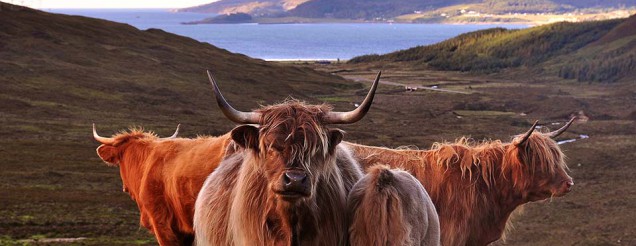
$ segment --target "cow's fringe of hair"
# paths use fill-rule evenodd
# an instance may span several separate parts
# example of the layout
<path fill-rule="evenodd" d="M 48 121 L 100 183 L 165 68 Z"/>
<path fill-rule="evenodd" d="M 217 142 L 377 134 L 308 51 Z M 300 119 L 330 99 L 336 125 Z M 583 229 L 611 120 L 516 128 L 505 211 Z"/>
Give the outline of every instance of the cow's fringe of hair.
<path fill-rule="evenodd" d="M 328 155 L 329 144 L 327 130 L 322 122 L 322 117 L 333 109 L 331 106 L 325 104 L 321 105 L 308 105 L 301 101 L 294 99 L 289 99 L 284 102 L 284 108 L 279 105 L 266 106 L 256 111 L 262 114 L 260 132 L 261 135 L 276 135 L 279 131 L 283 131 L 288 134 L 285 141 L 297 138 L 301 138 L 305 140 L 300 144 L 291 144 L 291 157 L 288 161 L 298 161 L 306 170 L 310 170 L 311 161 L 312 157 L 318 155 L 324 157 Z M 263 149 L 270 148 L 263 140 L 260 139 L 259 148 Z"/>
<path fill-rule="evenodd" d="M 514 186 L 518 188 L 527 187 L 532 179 L 535 169 L 530 167 L 540 167 L 542 171 L 551 174 L 555 173 L 557 167 L 567 169 L 564 160 L 565 156 L 556 145 L 547 135 L 536 133 L 531 135 L 525 143 L 518 147 L 513 144 L 509 144 L 503 143 L 499 140 L 495 140 L 476 142 L 469 138 L 461 138 L 452 143 L 434 143 L 430 151 L 424 152 L 426 155 L 433 156 L 437 165 L 449 168 L 453 165 L 457 165 L 463 176 L 474 182 L 478 178 L 482 179 L 489 188 L 496 184 L 498 178 L 508 179 L 512 179 Z M 525 148 L 525 151 L 519 151 L 519 148 Z M 511 177 L 505 176 L 509 173 Z"/>

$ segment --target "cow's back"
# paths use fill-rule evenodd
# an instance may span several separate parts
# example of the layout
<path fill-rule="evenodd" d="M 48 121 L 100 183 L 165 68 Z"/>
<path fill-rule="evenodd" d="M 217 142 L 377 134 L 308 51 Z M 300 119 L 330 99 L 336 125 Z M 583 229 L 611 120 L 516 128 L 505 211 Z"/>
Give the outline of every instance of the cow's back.
<path fill-rule="evenodd" d="M 377 165 L 370 168 L 368 173 L 357 183 L 349 194 L 347 201 L 349 226 L 349 237 L 351 245 L 440 245 L 440 228 L 438 216 L 433 203 L 423 186 L 410 174 L 404 171 L 396 169 L 391 170 L 388 166 Z"/>

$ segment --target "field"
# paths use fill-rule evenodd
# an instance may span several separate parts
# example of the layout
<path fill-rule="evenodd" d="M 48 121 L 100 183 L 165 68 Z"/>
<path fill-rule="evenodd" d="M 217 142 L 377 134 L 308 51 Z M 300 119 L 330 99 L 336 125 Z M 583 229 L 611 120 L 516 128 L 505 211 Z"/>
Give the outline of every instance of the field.
<path fill-rule="evenodd" d="M 567 155 L 571 174 L 575 181 L 575 190 L 565 197 L 526 205 L 524 211 L 514 218 L 515 228 L 507 236 L 506 245 L 629 245 L 635 244 L 636 198 L 633 161 L 636 157 L 636 130 L 634 122 L 636 99 L 634 85 L 627 83 L 601 84 L 584 84 L 547 78 L 527 78 L 512 74 L 490 77 L 449 72 L 401 70 L 399 64 L 372 67 L 344 65 L 312 66 L 363 83 L 369 82 L 377 70 L 384 70 L 382 81 L 424 87 L 436 86 L 452 92 L 421 89 L 408 93 L 402 86 L 382 84 L 370 113 L 358 124 L 342 126 L 347 132 L 346 140 L 360 143 L 393 147 L 408 145 L 426 149 L 435 141 L 451 141 L 462 136 L 470 136 L 476 140 L 489 139 L 509 140 L 512 135 L 524 132 L 536 118 L 550 128 L 552 122 L 563 122 L 573 115 L 581 114 L 590 118 L 587 122 L 578 121 L 559 140 L 578 138 L 578 141 L 561 145 Z M 5 134 L 1 147 L 3 167 L 1 173 L 2 183 L 0 213 L 2 217 L 0 234 L 5 235 L 0 244 L 23 243 L 25 239 L 86 237 L 81 244 L 154 244 L 153 238 L 139 225 L 136 205 L 122 191 L 117 169 L 104 166 L 93 151 L 99 145 L 91 139 L 89 124 L 79 124 L 63 134 L 24 137 L 18 132 Z M 345 89 L 336 93 L 318 96 L 316 100 L 334 104 L 337 109 L 348 109 L 363 96 L 365 89 Z M 215 135 L 232 128 L 232 123 L 219 120 L 206 128 L 183 125 L 181 136 L 190 137 L 207 133 L 205 129 L 216 129 Z M 174 120 L 147 123 L 162 136 L 171 135 Z M 24 123 L 25 131 L 55 132 L 66 126 L 49 124 L 35 125 Z M 100 131 L 103 136 L 122 128 L 107 128 Z M 280 100 L 263 95 L 268 103 Z M 122 119 L 117 125 L 129 124 Z M 582 134 L 590 137 L 580 140 Z"/>

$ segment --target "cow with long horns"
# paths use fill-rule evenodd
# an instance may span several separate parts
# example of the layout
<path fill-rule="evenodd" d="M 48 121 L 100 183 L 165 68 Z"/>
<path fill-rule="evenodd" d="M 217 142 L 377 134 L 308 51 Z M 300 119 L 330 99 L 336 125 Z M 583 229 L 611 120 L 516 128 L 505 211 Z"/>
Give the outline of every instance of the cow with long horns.
<path fill-rule="evenodd" d="M 102 144 L 97 148 L 97 154 L 107 165 L 119 167 L 124 192 L 128 193 L 137 204 L 140 212 L 140 224 L 150 230 L 155 236 L 160 245 L 192 245 L 194 238 L 194 232 L 192 227 L 195 199 L 205 179 L 218 165 L 227 152 L 233 150 L 230 133 L 219 137 L 200 137 L 196 139 L 177 138 L 179 127 L 171 137 L 165 138 L 158 138 L 155 134 L 136 129 L 107 138 L 98 135 L 93 124 L 93 137 Z"/>
<path fill-rule="evenodd" d="M 223 112 L 230 120 L 242 124 L 231 131 L 232 138 L 241 148 L 222 162 L 205 182 L 196 201 L 194 223 L 197 245 L 341 245 L 347 242 L 346 207 L 346 195 L 362 175 L 359 165 L 347 150 L 339 145 L 344 136 L 342 130 L 326 127 L 330 124 L 350 124 L 362 119 L 371 106 L 380 75 L 379 73 L 367 96 L 357 109 L 349 112 L 333 112 L 328 105 L 310 105 L 294 100 L 261 108 L 251 112 L 241 112 L 231 107 L 221 94 L 213 77 L 209 75 L 219 105 Z"/>
<path fill-rule="evenodd" d="M 399 150 L 348 143 L 341 144 L 351 149 L 356 159 L 367 169 L 376 163 L 383 163 L 395 168 L 402 168 L 415 176 L 423 185 L 436 207 L 440 220 L 442 245 L 452 246 L 457 245 L 485 245 L 501 238 L 512 213 L 519 206 L 526 203 L 566 195 L 574 184 L 573 180 L 567 173 L 568 169 L 564 161 L 565 156 L 553 138 L 564 132 L 573 123 L 574 117 L 558 130 L 548 133 L 535 132 L 537 121 L 526 133 L 518 135 L 509 143 L 503 143 L 498 140 L 471 144 L 465 137 L 454 143 L 446 144 L 436 143 L 431 150 Z"/>

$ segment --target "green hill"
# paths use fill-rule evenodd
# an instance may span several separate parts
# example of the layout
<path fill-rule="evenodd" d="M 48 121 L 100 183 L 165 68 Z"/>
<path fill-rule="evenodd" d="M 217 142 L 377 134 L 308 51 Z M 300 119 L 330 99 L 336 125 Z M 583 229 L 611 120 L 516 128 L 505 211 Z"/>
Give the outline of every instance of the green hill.
<path fill-rule="evenodd" d="M 235 54 L 202 42 L 153 29 L 142 31 L 128 25 L 90 18 L 47 13 L 0 2 L 0 143 L 0 245 L 13 245 L 13 239 L 52 237 L 89 237 L 99 245 L 152 244 L 154 239 L 144 229 L 140 229 L 136 205 L 121 190 L 121 183 L 117 169 L 105 167 L 94 152 L 98 145 L 91 137 L 91 123 L 96 123 L 100 134 L 107 136 L 136 124 L 155 131 L 162 136 L 171 134 L 178 122 L 182 124 L 181 136 L 193 137 L 199 134 L 222 134 L 234 127 L 218 110 L 205 72 L 207 68 L 214 72 L 228 100 L 238 108 L 245 110 L 281 101 L 290 95 L 316 103 L 315 96 L 365 90 L 361 84 L 348 82 L 339 77 L 309 69 L 284 66 Z"/>
<path fill-rule="evenodd" d="M 567 56 L 562 56 L 547 63 L 558 69 L 559 76 L 569 79 L 576 79 L 580 81 L 613 81 L 625 78 L 636 79 L 636 15 L 627 19 L 610 30 L 601 38 Z"/>
<path fill-rule="evenodd" d="M 415 67 L 428 67 L 441 70 L 480 72 L 495 72 L 506 68 L 529 67 L 540 73 L 544 71 L 570 79 L 574 78 L 584 81 L 615 81 L 630 75 L 629 72 L 636 67 L 636 50 L 635 45 L 636 35 L 622 30 L 632 29 L 636 15 L 628 19 L 575 23 L 564 22 L 518 30 L 509 30 L 501 28 L 483 30 L 469 33 L 432 45 L 416 47 L 383 55 L 367 55 L 351 59 L 349 63 L 380 62 L 405 62 Z M 611 41 L 599 42 L 606 39 Z"/>

